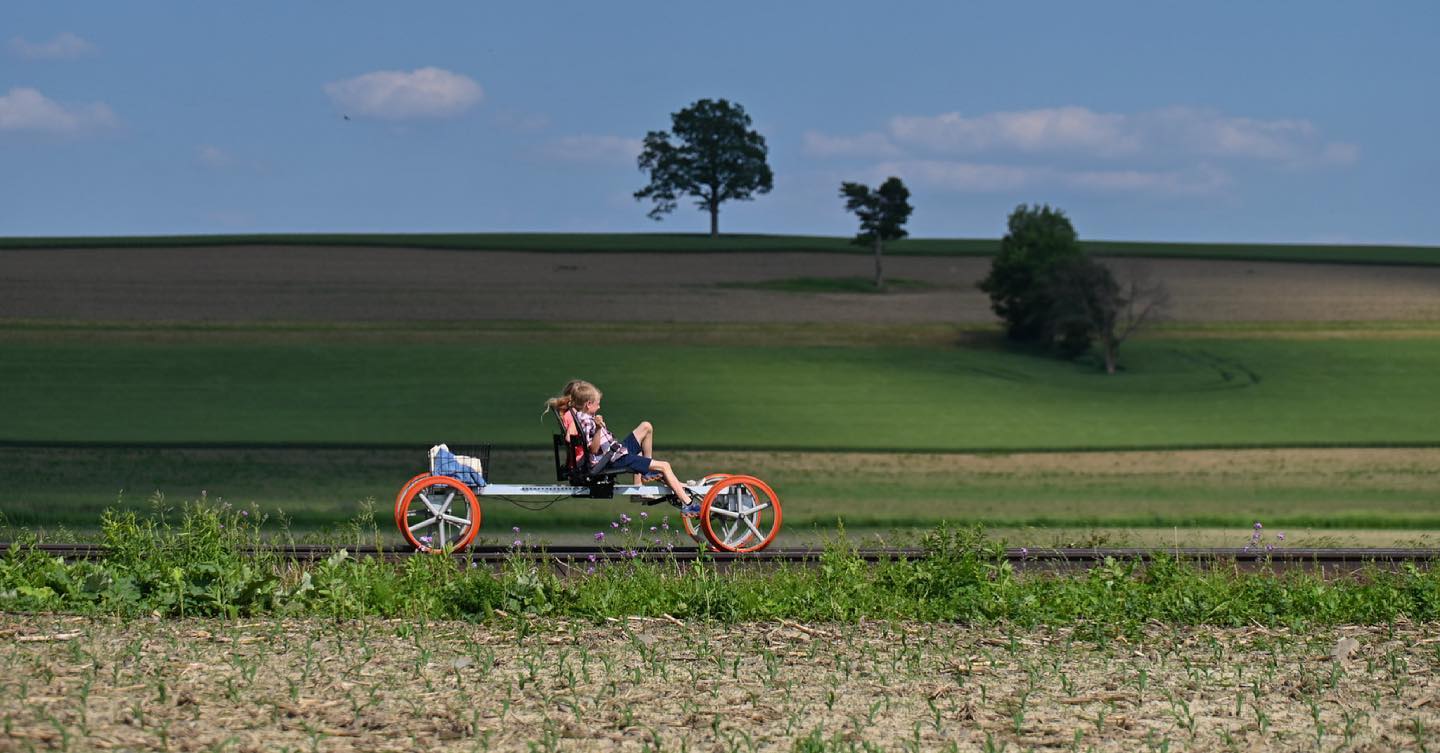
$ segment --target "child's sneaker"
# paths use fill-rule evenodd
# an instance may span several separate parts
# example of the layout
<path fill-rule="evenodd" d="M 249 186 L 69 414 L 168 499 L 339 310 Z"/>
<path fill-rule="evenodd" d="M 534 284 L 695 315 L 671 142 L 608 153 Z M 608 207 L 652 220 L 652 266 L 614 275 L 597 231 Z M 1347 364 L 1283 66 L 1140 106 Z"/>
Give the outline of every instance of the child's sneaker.
<path fill-rule="evenodd" d="M 680 511 L 683 518 L 699 518 L 701 511 L 701 503 L 692 501 L 688 504 L 681 506 Z"/>

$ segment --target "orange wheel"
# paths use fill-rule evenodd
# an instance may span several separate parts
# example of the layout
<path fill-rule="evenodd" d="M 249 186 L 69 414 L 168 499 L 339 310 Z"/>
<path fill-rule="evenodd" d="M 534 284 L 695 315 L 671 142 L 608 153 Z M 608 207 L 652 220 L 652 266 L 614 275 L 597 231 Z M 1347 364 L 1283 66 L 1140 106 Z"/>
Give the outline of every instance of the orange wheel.
<path fill-rule="evenodd" d="M 399 528 L 406 541 L 417 550 L 428 552 L 459 551 L 467 547 L 475 537 L 481 525 L 481 510 L 478 498 L 470 488 L 458 480 L 446 476 L 428 475 L 411 482 L 402 492 L 402 498 L 397 504 L 397 516 L 401 522 Z"/>
<path fill-rule="evenodd" d="M 407 498 L 411 486 L 415 482 L 430 475 L 429 473 L 422 473 L 414 476 L 403 485 L 397 495 L 394 507 L 394 521 L 397 528 L 403 528 L 404 503 Z"/>
<path fill-rule="evenodd" d="M 759 551 L 768 546 L 779 532 L 781 524 L 781 510 L 778 498 L 772 489 L 762 481 L 752 476 L 734 475 L 721 480 L 710 489 L 701 504 L 700 518 L 701 530 L 710 544 L 719 551 L 747 553 Z"/>
<path fill-rule="evenodd" d="M 692 539 L 698 543 L 704 543 L 706 539 L 699 523 L 699 518 L 689 518 L 682 516 L 682 521 L 685 531 Z M 708 486 L 730 477 L 731 474 L 716 473 L 718 474 L 708 474 L 701 479 L 698 484 L 700 486 Z"/>

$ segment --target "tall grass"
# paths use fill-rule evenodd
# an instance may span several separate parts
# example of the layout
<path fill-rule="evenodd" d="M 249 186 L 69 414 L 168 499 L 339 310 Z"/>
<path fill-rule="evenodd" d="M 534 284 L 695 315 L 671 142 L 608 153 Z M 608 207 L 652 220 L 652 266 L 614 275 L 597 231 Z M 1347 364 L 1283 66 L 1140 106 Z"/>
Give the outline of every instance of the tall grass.
<path fill-rule="evenodd" d="M 243 510 L 191 503 L 174 523 L 164 516 L 108 515 L 101 525 L 110 554 L 101 561 L 63 562 L 22 544 L 0 559 L 0 610 L 233 617 L 269 614 L 337 617 L 412 616 L 490 620 L 534 616 L 557 616 L 593 620 L 634 615 L 731 622 L 780 619 L 833 622 L 884 619 L 1077 626 L 1098 635 L 1138 631 L 1148 622 L 1220 625 L 1380 624 L 1402 619 L 1440 620 L 1440 569 L 1410 567 L 1400 573 L 1373 571 L 1358 579 L 1328 581 L 1314 575 L 1210 568 L 1158 554 L 1151 562 L 1110 560 L 1084 574 L 1072 576 L 1018 571 L 980 529 L 939 527 L 924 538 L 929 558 L 866 564 L 842 536 L 830 544 L 813 567 L 723 571 L 703 559 L 693 563 L 629 560 L 567 577 L 519 552 L 498 573 L 443 557 L 414 557 L 397 564 L 339 553 L 319 564 L 303 565 L 283 556 L 283 547 L 249 558 L 244 548 L 262 546 L 258 527 Z"/>

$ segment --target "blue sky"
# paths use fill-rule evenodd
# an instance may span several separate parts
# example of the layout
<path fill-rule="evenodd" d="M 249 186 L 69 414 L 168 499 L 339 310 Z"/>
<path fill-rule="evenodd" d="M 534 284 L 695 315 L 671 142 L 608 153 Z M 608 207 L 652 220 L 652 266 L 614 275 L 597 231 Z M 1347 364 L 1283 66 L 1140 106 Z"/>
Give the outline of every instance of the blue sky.
<path fill-rule="evenodd" d="M 842 235 L 856 231 L 837 194 L 839 182 L 901 176 L 912 189 L 914 236 L 998 237 L 1017 203 L 1047 203 L 1067 210 L 1083 239 L 1440 244 L 1440 149 L 1437 144 L 1440 5 L 1433 3 L 907 2 L 542 2 L 150 2 L 5 0 L 0 10 L 0 236 L 263 232 L 706 231 L 707 216 L 687 203 L 659 224 L 630 196 L 646 182 L 633 161 L 646 130 L 669 128 L 669 114 L 703 97 L 742 103 L 767 141 L 776 178 L 773 193 L 722 208 L 721 231 Z"/>

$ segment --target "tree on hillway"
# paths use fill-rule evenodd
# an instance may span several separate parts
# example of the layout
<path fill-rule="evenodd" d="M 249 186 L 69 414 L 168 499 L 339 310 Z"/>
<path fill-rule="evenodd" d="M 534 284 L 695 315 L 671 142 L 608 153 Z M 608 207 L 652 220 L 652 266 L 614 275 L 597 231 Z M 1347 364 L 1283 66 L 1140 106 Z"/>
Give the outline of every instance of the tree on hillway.
<path fill-rule="evenodd" d="M 1083 254 L 1075 230 L 1063 212 L 1046 206 L 1020 205 L 1008 218 L 1008 231 L 1002 240 L 999 254 L 994 258 L 989 274 L 977 286 L 990 295 L 993 311 L 1004 320 L 1008 336 L 1014 340 L 1037 342 L 1054 335 L 1051 319 L 1052 302 L 1047 281 L 1051 268 L 1059 262 L 1081 258 Z"/>
<path fill-rule="evenodd" d="M 1051 267 L 1046 286 L 1051 302 L 1051 338 L 1066 355 L 1074 356 L 1088 349 L 1091 338 L 1098 341 L 1107 375 L 1116 373 L 1120 345 L 1138 330 L 1157 319 L 1170 301 L 1164 283 L 1150 281 L 1133 267 L 1122 284 L 1108 266 L 1087 256 L 1062 260 Z"/>
<path fill-rule="evenodd" d="M 860 221 L 860 231 L 853 241 L 859 245 L 873 244 L 875 265 L 875 287 L 884 290 L 882 262 L 883 250 L 885 241 L 903 239 L 908 233 L 902 228 L 914 209 L 908 202 L 910 193 L 898 177 L 890 177 L 874 191 L 862 184 L 843 181 L 839 195 L 846 200 L 846 209 L 856 214 Z"/>
<path fill-rule="evenodd" d="M 699 207 L 710 212 L 710 237 L 718 237 L 718 217 L 721 203 L 733 200 L 751 200 L 755 194 L 769 193 L 773 186 L 773 174 L 766 161 L 767 149 L 764 138 L 751 127 L 751 120 L 742 106 L 721 100 L 703 99 L 672 115 L 672 131 L 651 131 L 645 137 L 643 150 L 638 159 L 639 168 L 650 173 L 650 184 L 633 195 L 638 200 L 651 200 L 655 203 L 648 215 L 657 221 L 675 209 L 680 196 L 695 196 Z"/>

